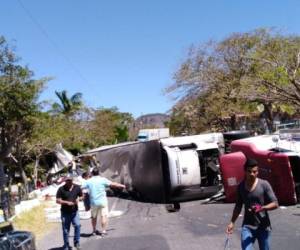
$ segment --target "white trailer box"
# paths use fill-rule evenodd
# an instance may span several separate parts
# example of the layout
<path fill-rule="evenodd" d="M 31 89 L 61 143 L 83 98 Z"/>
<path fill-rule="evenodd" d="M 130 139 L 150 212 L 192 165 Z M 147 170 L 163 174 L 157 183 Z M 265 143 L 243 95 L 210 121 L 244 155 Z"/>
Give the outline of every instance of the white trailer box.
<path fill-rule="evenodd" d="M 169 129 L 170 128 L 157 128 L 153 129 L 143 129 L 139 130 L 138 137 L 138 141 L 142 141 L 157 140 L 162 138 L 166 138 L 170 136 Z"/>

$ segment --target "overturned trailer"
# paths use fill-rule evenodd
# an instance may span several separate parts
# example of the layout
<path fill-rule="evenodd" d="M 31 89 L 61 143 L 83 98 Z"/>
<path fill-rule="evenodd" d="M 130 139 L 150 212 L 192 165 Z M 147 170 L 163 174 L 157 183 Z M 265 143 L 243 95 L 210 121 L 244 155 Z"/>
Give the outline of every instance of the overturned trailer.
<path fill-rule="evenodd" d="M 244 171 L 243 166 L 247 158 L 252 158 L 257 160 L 259 169 L 259 177 L 268 180 L 272 186 L 280 204 L 287 205 L 295 204 L 300 201 L 300 130 L 295 130 L 283 129 L 272 135 L 264 135 L 246 138 L 247 139 L 236 140 L 231 143 L 231 154 L 227 154 L 220 157 L 220 163 L 226 198 L 226 202 L 234 202 L 236 194 L 236 187 L 243 178 L 244 176 Z"/>
<path fill-rule="evenodd" d="M 222 187 L 221 183 L 218 159 L 220 154 L 224 149 L 223 135 L 220 133 L 211 133 L 192 136 L 173 137 L 157 140 L 141 142 L 132 142 L 101 147 L 89 151 L 84 155 L 94 155 L 99 163 L 100 170 L 102 175 L 114 181 L 120 182 L 126 185 L 128 198 L 146 202 L 161 203 L 174 203 L 207 198 L 219 192 Z"/>

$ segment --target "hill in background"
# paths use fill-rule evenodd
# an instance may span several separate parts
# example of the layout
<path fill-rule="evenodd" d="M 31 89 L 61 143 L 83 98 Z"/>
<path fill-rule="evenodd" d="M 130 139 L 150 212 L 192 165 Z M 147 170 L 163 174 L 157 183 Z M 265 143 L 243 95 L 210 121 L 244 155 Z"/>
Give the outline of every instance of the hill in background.
<path fill-rule="evenodd" d="M 153 114 L 146 114 L 141 116 L 136 119 L 135 120 L 131 128 L 130 129 L 130 138 L 134 140 L 137 136 L 138 132 L 140 129 L 155 128 L 162 128 L 166 127 L 165 124 L 168 120 L 169 122 L 169 116 L 165 114 L 161 113 L 155 113 Z"/>
<path fill-rule="evenodd" d="M 165 123 L 169 120 L 169 116 L 165 114 L 157 113 L 153 114 L 149 114 L 143 115 L 137 118 L 134 123 L 135 123 L 135 127 L 139 127 L 140 129 L 145 128 L 161 128 L 165 127 Z"/>

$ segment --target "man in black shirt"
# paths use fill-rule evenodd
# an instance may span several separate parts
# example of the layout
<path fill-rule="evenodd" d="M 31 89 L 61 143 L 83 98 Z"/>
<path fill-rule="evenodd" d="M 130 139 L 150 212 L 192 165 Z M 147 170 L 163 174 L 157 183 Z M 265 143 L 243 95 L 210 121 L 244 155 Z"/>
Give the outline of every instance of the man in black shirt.
<path fill-rule="evenodd" d="M 256 239 L 258 240 L 259 248 L 262 250 L 270 249 L 269 242 L 271 230 L 271 223 L 267 211 L 276 209 L 278 206 L 278 201 L 269 183 L 265 180 L 257 178 L 258 172 L 258 165 L 256 161 L 249 158 L 246 162 L 244 167 L 245 171 L 245 179 L 239 185 L 237 191 L 237 198 L 230 223 L 227 227 L 226 231 L 229 235 L 233 232 L 234 224 L 240 213 L 244 204 L 244 218 L 242 226 L 241 240 L 242 250 L 251 250 Z"/>
<path fill-rule="evenodd" d="M 56 202 L 61 205 L 61 215 L 63 235 L 64 245 L 62 249 L 67 250 L 71 249 L 69 242 L 69 234 L 71 222 L 74 227 L 74 246 L 78 249 L 80 249 L 80 219 L 78 211 L 78 200 L 82 200 L 83 196 L 82 191 L 79 185 L 74 184 L 72 176 L 68 176 L 65 181 L 65 185 L 61 186 L 58 190 L 56 196 Z"/>

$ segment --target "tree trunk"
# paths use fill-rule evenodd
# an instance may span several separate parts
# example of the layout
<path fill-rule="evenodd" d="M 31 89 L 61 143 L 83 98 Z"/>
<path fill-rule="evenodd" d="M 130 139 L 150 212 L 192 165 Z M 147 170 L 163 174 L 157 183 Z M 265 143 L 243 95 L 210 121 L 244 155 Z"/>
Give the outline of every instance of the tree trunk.
<path fill-rule="evenodd" d="M 0 189 L 4 188 L 5 184 L 4 180 L 5 180 L 4 164 L 1 160 L 0 162 Z"/>
<path fill-rule="evenodd" d="M 5 221 L 7 220 L 9 216 L 8 213 L 9 210 L 7 197 L 5 195 L 5 189 L 4 189 L 6 185 L 7 179 L 5 175 L 4 168 L 4 164 L 1 160 L 0 162 L 0 207 L 2 208 Z"/>
<path fill-rule="evenodd" d="M 28 199 L 28 193 L 29 191 L 28 186 L 28 182 L 26 174 L 23 168 L 23 166 L 21 162 L 19 160 L 18 166 L 20 173 L 21 176 L 23 181 L 24 187 L 24 198 L 27 199 Z"/>
<path fill-rule="evenodd" d="M 37 187 L 38 173 L 39 160 L 38 156 L 35 162 L 34 169 L 33 180 L 34 178 L 34 188 L 35 188 Z"/>
<path fill-rule="evenodd" d="M 234 114 L 233 113 L 230 117 L 230 124 L 231 130 L 236 130 L 236 115 Z"/>
<path fill-rule="evenodd" d="M 267 126 L 269 133 L 272 133 L 273 131 L 273 120 L 274 120 L 272 107 L 272 103 L 266 103 L 262 104 L 264 105 L 264 111 L 263 111 L 265 119 L 266 119 Z"/>
<path fill-rule="evenodd" d="M 16 148 L 17 157 L 18 161 L 17 162 L 17 166 L 23 182 L 24 186 L 23 190 L 24 192 L 24 198 L 27 199 L 28 199 L 28 190 L 29 192 L 28 186 L 28 182 L 26 174 L 24 170 L 22 159 L 21 152 L 18 144 Z"/>

